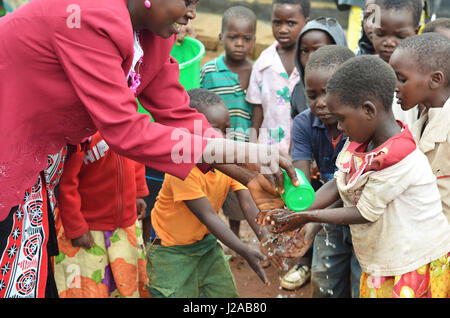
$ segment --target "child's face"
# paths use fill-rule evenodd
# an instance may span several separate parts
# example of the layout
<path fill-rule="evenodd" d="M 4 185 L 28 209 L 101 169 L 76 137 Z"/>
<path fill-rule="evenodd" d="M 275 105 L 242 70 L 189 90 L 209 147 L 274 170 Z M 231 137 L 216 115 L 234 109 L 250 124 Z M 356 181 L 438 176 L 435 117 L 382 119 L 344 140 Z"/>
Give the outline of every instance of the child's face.
<path fill-rule="evenodd" d="M 374 16 L 374 8 L 375 0 L 366 0 L 365 2 L 363 14 L 363 25 L 364 31 L 370 40 L 371 40 L 373 32 L 373 20 L 372 20 Z"/>
<path fill-rule="evenodd" d="M 286 49 L 295 48 L 297 38 L 306 22 L 306 20 L 301 10 L 302 9 L 300 5 L 286 4 L 274 4 L 272 11 L 272 28 L 273 34 L 276 40 L 277 40 L 281 47 Z"/>
<path fill-rule="evenodd" d="M 386 10 L 380 9 L 380 21 L 379 25 L 374 25 L 372 40 L 376 53 L 386 62 L 388 62 L 394 50 L 403 40 L 416 34 L 418 30 L 415 28 L 413 14 L 407 10 Z"/>
<path fill-rule="evenodd" d="M 325 102 L 330 112 L 337 120 L 337 128 L 342 131 L 344 136 L 348 137 L 352 141 L 359 143 L 364 143 L 371 140 L 376 127 L 374 121 L 369 119 L 367 114 L 362 106 L 354 107 L 351 105 L 346 105 L 340 102 L 339 97 L 331 93 L 326 93 Z"/>
<path fill-rule="evenodd" d="M 326 91 L 326 87 L 328 80 L 332 75 L 336 69 L 320 69 L 311 69 L 306 73 L 305 80 L 305 90 L 307 99 L 312 113 L 327 125 L 331 125 L 336 124 L 336 118 L 331 115 L 325 102 Z"/>
<path fill-rule="evenodd" d="M 210 105 L 204 113 L 208 121 L 212 127 L 213 128 L 218 131 L 222 133 L 224 137 L 226 136 L 226 132 L 227 128 L 231 128 L 231 124 L 228 110 L 226 106 L 224 105 Z"/>
<path fill-rule="evenodd" d="M 219 37 L 225 50 L 226 58 L 237 62 L 245 60 L 252 50 L 254 46 L 255 42 L 255 31 L 254 22 L 241 18 L 231 18 L 228 22 L 226 27 L 223 33 L 221 33 Z"/>
<path fill-rule="evenodd" d="M 398 102 L 403 110 L 408 110 L 419 104 L 425 103 L 429 89 L 428 83 L 430 78 L 429 75 L 419 71 L 417 67 L 414 63 L 414 59 L 411 57 L 411 53 L 404 49 L 398 49 L 391 55 L 390 64 L 396 73 L 397 79 L 396 91 Z"/>
<path fill-rule="evenodd" d="M 299 51 L 300 57 L 300 61 L 303 68 L 305 67 L 310 55 L 317 50 L 322 47 L 328 45 L 334 44 L 334 42 L 328 34 L 323 31 L 319 30 L 310 30 L 303 34 L 301 40 Z"/>

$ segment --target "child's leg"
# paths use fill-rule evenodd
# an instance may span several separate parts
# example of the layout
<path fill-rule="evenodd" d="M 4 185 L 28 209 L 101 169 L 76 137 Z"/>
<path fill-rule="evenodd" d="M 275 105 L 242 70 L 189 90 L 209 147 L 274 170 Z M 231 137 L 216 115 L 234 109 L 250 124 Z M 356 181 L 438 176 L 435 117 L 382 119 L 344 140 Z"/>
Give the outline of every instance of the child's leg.
<path fill-rule="evenodd" d="M 148 282 L 146 271 L 146 262 L 142 232 L 142 227 L 141 223 L 138 219 L 134 224 L 126 228 L 120 228 L 114 231 L 104 231 L 107 254 L 109 261 L 110 272 L 115 283 L 118 291 L 121 297 L 133 297 L 148 298 L 149 294 L 145 286 Z M 105 275 L 106 277 L 109 269 L 105 269 Z"/>
<path fill-rule="evenodd" d="M 358 273 L 352 275 L 351 271 L 352 267 L 353 248 L 351 242 L 348 226 L 327 224 L 324 229 L 317 234 L 314 241 L 311 282 L 313 287 L 313 297 L 327 297 L 334 298 L 359 297 L 359 290 L 352 292 L 351 276 L 359 278 L 360 274 Z M 359 286 L 359 280 L 352 285 Z M 355 272 L 355 264 L 353 264 L 353 269 Z"/>
<path fill-rule="evenodd" d="M 223 250 L 218 242 L 216 246 L 204 256 L 202 262 L 199 263 L 200 298 L 234 298 L 238 297 L 237 289 L 235 283 L 235 281 L 228 262 L 225 258 Z"/>
<path fill-rule="evenodd" d="M 234 283 L 228 263 L 225 261 L 225 257 L 222 249 L 213 235 L 207 234 L 203 240 L 186 246 L 170 246 L 168 247 L 157 244 L 153 244 L 149 249 L 148 254 L 147 271 L 149 279 L 149 288 L 150 293 L 153 298 L 187 298 L 210 297 L 237 297 L 236 289 Z M 214 287 L 218 285 L 218 290 Z"/>

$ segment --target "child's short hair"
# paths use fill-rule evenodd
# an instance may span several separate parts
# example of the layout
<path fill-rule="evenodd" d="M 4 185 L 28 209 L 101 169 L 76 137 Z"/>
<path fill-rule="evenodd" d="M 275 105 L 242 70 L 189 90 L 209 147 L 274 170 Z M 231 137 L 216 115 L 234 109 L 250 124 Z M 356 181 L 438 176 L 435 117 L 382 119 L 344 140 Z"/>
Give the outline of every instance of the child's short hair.
<path fill-rule="evenodd" d="M 301 10 L 304 17 L 307 18 L 310 16 L 310 12 L 311 8 L 310 0 L 273 0 L 273 5 L 278 4 L 290 4 L 299 5 L 301 6 Z"/>
<path fill-rule="evenodd" d="M 426 24 L 423 29 L 422 32 L 423 33 L 435 32 L 438 29 L 442 28 L 449 29 L 450 31 L 450 18 L 439 18 Z"/>
<path fill-rule="evenodd" d="M 371 99 L 382 103 L 386 110 L 391 109 L 396 85 L 396 76 L 394 71 L 390 65 L 377 56 L 369 55 L 364 55 L 351 58 L 342 64 L 331 77 L 327 83 L 327 93 L 335 94 L 339 101 L 347 105 L 357 108 L 367 100 Z"/>
<path fill-rule="evenodd" d="M 375 4 L 379 6 L 381 9 L 388 10 L 392 10 L 399 11 L 405 9 L 409 11 L 413 14 L 414 28 L 419 26 L 423 8 L 422 4 L 422 0 L 376 0 Z"/>
<path fill-rule="evenodd" d="M 190 98 L 190 107 L 196 109 L 198 112 L 203 113 L 209 107 L 217 105 L 222 105 L 226 108 L 228 108 L 220 96 L 213 92 L 209 90 L 201 88 L 196 88 L 188 90 L 188 94 Z"/>
<path fill-rule="evenodd" d="M 449 81 L 450 71 L 450 39 L 440 34 L 431 32 L 411 37 L 404 40 L 396 49 L 406 49 L 413 59 L 418 68 L 418 70 L 424 73 L 427 72 L 441 71 L 445 73 L 447 80 L 446 86 L 448 87 L 450 83 Z"/>
<path fill-rule="evenodd" d="M 330 69 L 338 67 L 346 61 L 355 56 L 355 54 L 348 48 L 344 46 L 338 45 L 328 45 L 320 48 L 312 54 L 311 54 L 305 67 L 305 73 L 307 73 L 311 70 L 320 69 Z"/>
<path fill-rule="evenodd" d="M 234 6 L 229 8 L 225 11 L 223 15 L 222 20 L 221 32 L 225 32 L 224 31 L 227 27 L 230 19 L 234 18 L 238 18 L 247 20 L 253 23 L 254 25 L 254 29 L 256 32 L 257 18 L 254 12 L 250 9 L 246 7 L 242 6 Z"/>

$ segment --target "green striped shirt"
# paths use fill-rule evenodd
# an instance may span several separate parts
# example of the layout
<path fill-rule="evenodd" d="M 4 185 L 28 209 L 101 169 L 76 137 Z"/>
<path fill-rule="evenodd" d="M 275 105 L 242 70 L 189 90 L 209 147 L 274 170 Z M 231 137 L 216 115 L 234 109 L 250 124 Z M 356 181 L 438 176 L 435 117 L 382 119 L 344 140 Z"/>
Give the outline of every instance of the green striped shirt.
<path fill-rule="evenodd" d="M 249 103 L 245 100 L 246 95 L 246 91 L 242 89 L 238 79 L 238 75 L 232 72 L 226 65 L 224 61 L 224 55 L 221 56 L 205 64 L 201 70 L 200 81 L 200 86 L 216 93 L 224 100 L 229 110 L 232 131 L 226 135 L 230 139 L 248 142 L 251 124 L 253 105 Z"/>

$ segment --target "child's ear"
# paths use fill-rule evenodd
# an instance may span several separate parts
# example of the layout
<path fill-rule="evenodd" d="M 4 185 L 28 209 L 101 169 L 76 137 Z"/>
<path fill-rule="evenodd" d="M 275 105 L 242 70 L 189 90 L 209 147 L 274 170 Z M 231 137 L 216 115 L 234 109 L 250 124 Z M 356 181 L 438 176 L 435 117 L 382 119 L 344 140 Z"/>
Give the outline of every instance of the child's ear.
<path fill-rule="evenodd" d="M 432 73 L 429 82 L 429 86 L 431 89 L 435 89 L 441 87 L 445 84 L 446 80 L 446 78 L 445 74 L 441 71 L 436 71 Z"/>
<path fill-rule="evenodd" d="M 376 118 L 377 112 L 377 108 L 375 104 L 372 101 L 368 100 L 364 102 L 362 106 L 362 109 L 368 120 L 372 120 L 372 119 Z"/>

